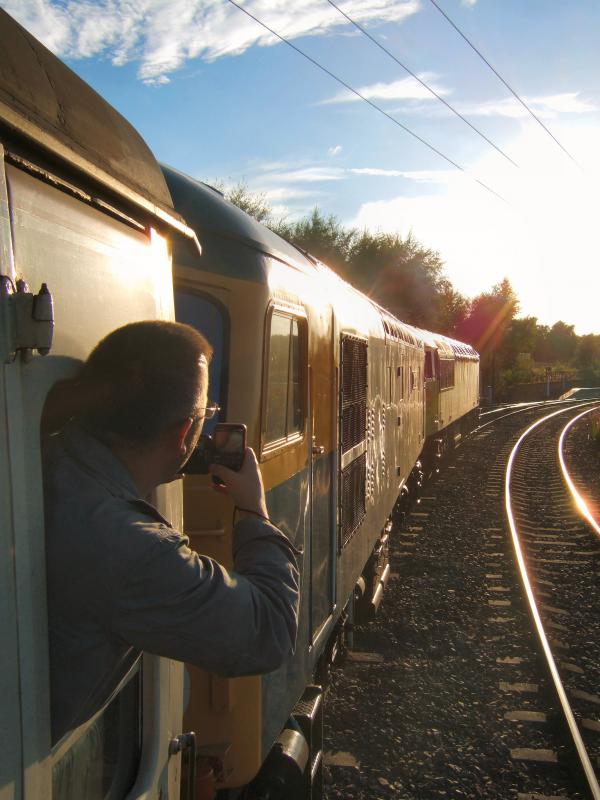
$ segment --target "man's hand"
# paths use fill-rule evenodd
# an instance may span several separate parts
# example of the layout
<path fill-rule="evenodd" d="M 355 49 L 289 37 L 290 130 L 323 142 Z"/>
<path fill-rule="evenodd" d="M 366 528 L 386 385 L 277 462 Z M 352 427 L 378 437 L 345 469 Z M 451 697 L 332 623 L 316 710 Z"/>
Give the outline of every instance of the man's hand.
<path fill-rule="evenodd" d="M 252 448 L 246 447 L 244 460 L 240 470 L 236 472 L 221 465 L 210 465 L 209 469 L 211 474 L 223 481 L 223 485 L 212 484 L 215 491 L 229 495 L 239 510 L 238 518 L 243 518 L 248 512 L 266 518 L 268 515 L 262 478 L 256 456 Z"/>

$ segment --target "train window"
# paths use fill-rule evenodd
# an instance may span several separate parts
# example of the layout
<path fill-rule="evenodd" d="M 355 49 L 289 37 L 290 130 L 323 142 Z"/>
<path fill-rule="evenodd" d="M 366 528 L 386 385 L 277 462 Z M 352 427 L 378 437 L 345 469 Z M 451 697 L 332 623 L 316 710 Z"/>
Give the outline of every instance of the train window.
<path fill-rule="evenodd" d="M 300 375 L 301 371 L 300 354 L 300 336 L 297 320 L 292 319 L 291 330 L 290 353 L 289 384 L 289 391 L 287 415 L 287 432 L 300 433 L 302 429 L 302 404 Z"/>
<path fill-rule="evenodd" d="M 125 796 L 132 787 L 136 777 L 141 753 L 141 674 L 138 666 L 129 681 L 105 709 L 85 730 L 53 766 L 52 777 L 52 800 L 78 800 L 83 797 L 89 800 L 116 800 Z"/>
<path fill-rule="evenodd" d="M 434 354 L 430 349 L 425 352 L 425 380 L 427 381 L 435 379 L 435 375 Z"/>
<path fill-rule="evenodd" d="M 453 388 L 455 381 L 455 362 L 451 359 L 440 359 L 439 365 L 440 367 L 440 389 L 444 389 Z"/>
<path fill-rule="evenodd" d="M 266 389 L 265 395 L 266 399 L 263 440 L 265 444 L 283 441 L 302 435 L 304 420 L 301 353 L 301 332 L 298 320 L 288 315 L 275 311 L 271 314 L 268 344 L 268 351 Z"/>
<path fill-rule="evenodd" d="M 397 366 L 397 382 L 396 380 L 397 387 L 397 391 L 396 395 L 399 400 L 404 400 L 404 370 L 403 366 Z"/>
<path fill-rule="evenodd" d="M 203 433 L 210 434 L 217 423 L 226 419 L 227 362 L 229 322 L 226 310 L 218 300 L 205 294 L 194 293 L 178 289 L 175 293 L 175 311 L 177 321 L 190 325 L 200 331 L 206 338 L 213 348 L 213 354 L 209 367 L 209 385 L 208 396 L 211 401 L 217 403 L 221 408 L 221 412 L 211 420 L 204 421 Z"/>

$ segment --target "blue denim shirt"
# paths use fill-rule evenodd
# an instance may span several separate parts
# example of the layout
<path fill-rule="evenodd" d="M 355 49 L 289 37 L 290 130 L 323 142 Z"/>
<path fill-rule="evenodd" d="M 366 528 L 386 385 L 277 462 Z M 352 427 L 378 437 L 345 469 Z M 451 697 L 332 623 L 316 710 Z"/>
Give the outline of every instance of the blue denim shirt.
<path fill-rule="evenodd" d="M 293 652 L 297 628 L 298 606 L 298 570 L 292 544 L 279 530 L 260 518 L 247 517 L 236 524 L 233 539 L 234 571 L 229 571 L 212 559 L 196 554 L 188 546 L 188 538 L 172 528 L 154 507 L 139 497 L 131 475 L 110 449 L 73 422 L 49 440 L 45 461 L 45 503 L 53 742 L 93 715 L 109 698 L 142 651 L 185 661 L 228 677 L 273 671 Z"/>

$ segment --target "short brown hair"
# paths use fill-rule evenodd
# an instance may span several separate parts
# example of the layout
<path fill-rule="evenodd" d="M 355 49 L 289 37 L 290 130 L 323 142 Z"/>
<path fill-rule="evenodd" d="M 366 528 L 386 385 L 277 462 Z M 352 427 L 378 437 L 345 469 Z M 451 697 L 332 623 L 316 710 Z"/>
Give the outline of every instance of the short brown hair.
<path fill-rule="evenodd" d="M 85 363 L 78 381 L 83 396 L 90 398 L 84 405 L 79 415 L 83 423 L 103 439 L 141 444 L 151 443 L 167 428 L 198 413 L 200 385 L 199 360 L 203 357 L 210 362 L 212 348 L 203 335 L 191 326 L 173 322 L 152 320 L 128 324 L 110 333 L 95 347 Z"/>

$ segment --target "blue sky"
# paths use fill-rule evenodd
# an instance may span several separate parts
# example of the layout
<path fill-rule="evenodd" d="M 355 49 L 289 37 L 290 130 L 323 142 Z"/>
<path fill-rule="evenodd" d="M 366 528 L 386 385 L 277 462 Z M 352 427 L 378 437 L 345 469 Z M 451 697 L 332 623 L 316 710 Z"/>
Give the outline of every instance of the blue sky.
<path fill-rule="evenodd" d="M 429 0 L 347 0 L 339 5 L 518 163 L 517 169 L 447 110 L 324 0 L 246 0 L 245 7 L 463 167 L 465 174 L 454 168 L 271 36 L 226 0 L 53 0 L 0 0 L 0 4 L 72 66 L 138 128 L 160 160 L 206 180 L 245 181 L 251 189 L 264 192 L 278 212 L 297 217 L 316 205 L 349 224 L 413 234 L 426 245 L 438 250 L 457 289 L 472 297 L 508 275 L 520 298 L 523 312 L 549 325 L 561 318 L 582 333 L 600 331 L 597 311 L 600 283 L 596 242 L 600 129 L 600 4 L 595 0 L 438 0 L 439 4 L 538 115 L 581 166 L 575 166 L 458 35 Z M 473 180 L 477 177 L 509 201 L 504 204 Z"/>

